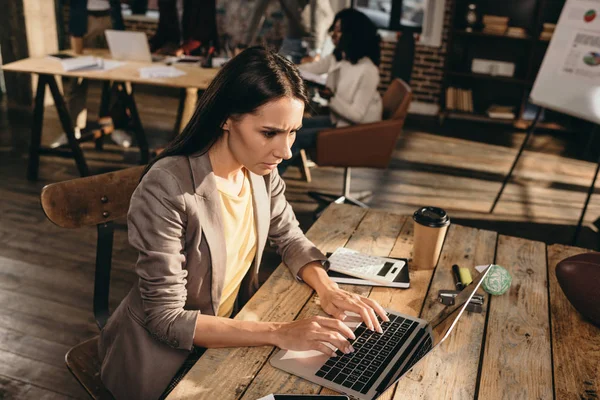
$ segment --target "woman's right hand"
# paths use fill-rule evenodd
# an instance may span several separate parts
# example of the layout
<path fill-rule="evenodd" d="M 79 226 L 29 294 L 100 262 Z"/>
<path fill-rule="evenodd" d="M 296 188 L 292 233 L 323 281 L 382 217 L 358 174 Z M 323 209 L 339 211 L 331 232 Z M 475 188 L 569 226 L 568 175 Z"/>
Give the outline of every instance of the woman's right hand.
<path fill-rule="evenodd" d="M 330 88 L 326 87 L 324 88 L 319 88 L 318 90 L 319 92 L 319 96 L 326 100 L 327 100 L 331 99 L 334 95 L 334 93 Z"/>
<path fill-rule="evenodd" d="M 336 348 L 346 354 L 354 351 L 348 339 L 354 340 L 355 336 L 349 327 L 339 320 L 320 316 L 316 316 L 310 318 L 281 324 L 277 326 L 274 332 L 274 344 L 280 348 L 286 350 L 304 351 L 311 350 L 317 350 L 329 356 L 335 356 L 335 352 L 331 348 Z M 332 347 L 327 346 L 326 343 Z"/>

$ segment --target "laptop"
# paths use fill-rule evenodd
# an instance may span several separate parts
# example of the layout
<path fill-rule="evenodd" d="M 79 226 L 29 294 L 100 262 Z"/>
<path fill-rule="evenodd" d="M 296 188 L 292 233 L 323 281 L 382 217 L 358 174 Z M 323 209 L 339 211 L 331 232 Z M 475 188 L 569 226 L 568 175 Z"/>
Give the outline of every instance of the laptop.
<path fill-rule="evenodd" d="M 352 354 L 345 354 L 336 349 L 337 357 L 330 357 L 318 351 L 300 351 L 278 350 L 270 360 L 272 366 L 317 384 L 345 394 L 353 398 L 363 400 L 373 400 L 380 396 L 428 353 L 447 338 L 490 269 L 489 265 L 479 276 L 456 297 L 454 305 L 445 308 L 429 321 L 388 310 L 389 322 L 380 322 L 384 333 L 380 334 L 367 329 L 356 314 L 350 315 L 344 322 L 353 330 L 356 337 L 351 343 L 355 350 Z"/>
<path fill-rule="evenodd" d="M 111 53 L 111 57 L 115 60 L 145 62 L 149 62 L 156 61 L 151 54 L 148 42 L 148 38 L 146 34 L 142 32 L 123 31 L 115 30 L 106 30 L 105 33 L 106 39 Z"/>

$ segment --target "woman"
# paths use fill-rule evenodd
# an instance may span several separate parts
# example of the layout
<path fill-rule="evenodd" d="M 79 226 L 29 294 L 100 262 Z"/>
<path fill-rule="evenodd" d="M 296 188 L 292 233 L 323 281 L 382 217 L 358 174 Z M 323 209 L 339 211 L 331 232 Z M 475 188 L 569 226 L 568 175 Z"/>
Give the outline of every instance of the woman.
<path fill-rule="evenodd" d="M 377 89 L 379 84 L 380 38 L 375 25 L 363 13 L 351 8 L 338 12 L 330 29 L 332 41 L 335 46 L 334 52 L 319 61 L 298 66 L 299 70 L 321 75 L 327 73 L 326 88 L 319 91 L 320 96 L 329 101 L 330 114 L 305 119 L 302 130 L 298 132 L 297 140 L 293 148 L 293 156 L 296 156 L 300 149 L 315 148 L 318 132 L 325 129 L 380 121 L 382 117 L 382 99 Z M 283 162 L 278 171 L 282 173 L 290 162 Z"/>
<path fill-rule="evenodd" d="M 194 115 L 184 131 L 148 167 L 132 197 L 128 217 L 129 242 L 140 252 L 136 267 L 138 281 L 110 318 L 99 339 L 102 381 L 117 399 L 157 399 L 182 373 L 180 368 L 203 348 L 273 345 L 285 349 L 304 350 L 315 349 L 331 355 L 333 347 L 345 352 L 353 351 L 348 340 L 354 335 L 342 322 L 346 311 L 360 313 L 367 327 L 380 331 L 377 314 L 386 322 L 385 311 L 375 301 L 345 292 L 329 279 L 321 263 L 326 258 L 301 232 L 292 210 L 284 196 L 285 185 L 276 170 L 277 163 L 290 157 L 295 134 L 300 127 L 307 97 L 303 83 L 294 66 L 282 57 L 255 47 L 244 51 L 225 65 L 203 95 Z M 323 310 L 334 318 L 319 317 L 283 323 L 230 320 L 238 293 L 251 294 L 257 289 L 258 268 L 267 238 L 271 241 L 294 276 L 317 290 Z"/>

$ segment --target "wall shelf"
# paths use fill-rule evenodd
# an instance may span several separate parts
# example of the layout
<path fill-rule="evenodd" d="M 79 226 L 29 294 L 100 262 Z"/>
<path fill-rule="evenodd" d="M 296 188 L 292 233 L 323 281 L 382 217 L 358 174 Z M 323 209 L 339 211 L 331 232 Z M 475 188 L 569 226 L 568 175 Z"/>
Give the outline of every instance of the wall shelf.
<path fill-rule="evenodd" d="M 526 37 L 519 37 L 480 31 L 465 31 L 465 15 L 471 0 L 454 0 L 450 17 L 451 26 L 448 33 L 447 53 L 443 69 L 440 119 L 451 118 L 511 125 L 518 129 L 525 129 L 532 123 L 523 119 L 523 114 L 528 103 L 529 94 L 548 46 L 549 40 L 539 39 L 544 23 L 556 23 L 566 0 L 518 0 L 513 1 L 479 0 L 477 4 L 477 10 L 480 15 L 488 15 L 508 17 L 508 26 L 524 28 L 527 33 Z M 475 73 L 470 69 L 474 58 L 512 63 L 515 67 L 513 77 Z M 538 128 L 560 131 L 570 130 L 565 124 L 573 121 L 551 112 L 547 119 L 538 123 Z M 497 119 L 488 117 L 486 112 L 491 105 L 511 107 L 516 120 Z M 468 93 L 469 102 L 461 101 L 460 97 L 464 92 Z M 447 109 L 446 101 L 452 102 L 453 109 Z M 449 88 L 458 89 L 449 92 Z M 466 108 L 474 112 L 465 112 Z M 455 98 L 458 91 L 459 99 Z"/>
<path fill-rule="evenodd" d="M 454 33 L 457 35 L 462 36 L 483 37 L 486 38 L 497 38 L 514 40 L 521 41 L 531 41 L 531 36 L 528 35 L 524 37 L 520 37 L 512 36 L 504 34 L 502 35 L 479 31 L 473 31 L 471 32 L 460 29 L 456 29 Z"/>
<path fill-rule="evenodd" d="M 520 79 L 512 77 L 508 77 L 496 75 L 492 75 L 476 73 L 468 72 L 451 71 L 447 71 L 446 74 L 453 76 L 469 78 L 493 80 L 502 82 L 511 83 L 522 85 L 531 86 L 533 85 L 533 81 Z"/>

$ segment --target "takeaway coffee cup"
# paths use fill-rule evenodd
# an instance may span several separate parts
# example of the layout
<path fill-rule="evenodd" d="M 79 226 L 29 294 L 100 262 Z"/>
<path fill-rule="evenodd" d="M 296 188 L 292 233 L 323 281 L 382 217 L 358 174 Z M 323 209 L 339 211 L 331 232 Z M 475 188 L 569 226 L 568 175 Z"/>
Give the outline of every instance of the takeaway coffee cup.
<path fill-rule="evenodd" d="M 413 263 L 417 269 L 433 269 L 437 264 L 447 229 L 450 224 L 450 219 L 445 210 L 435 207 L 428 206 L 422 207 L 415 211 L 413 215 L 414 222 L 414 234 Z"/>

